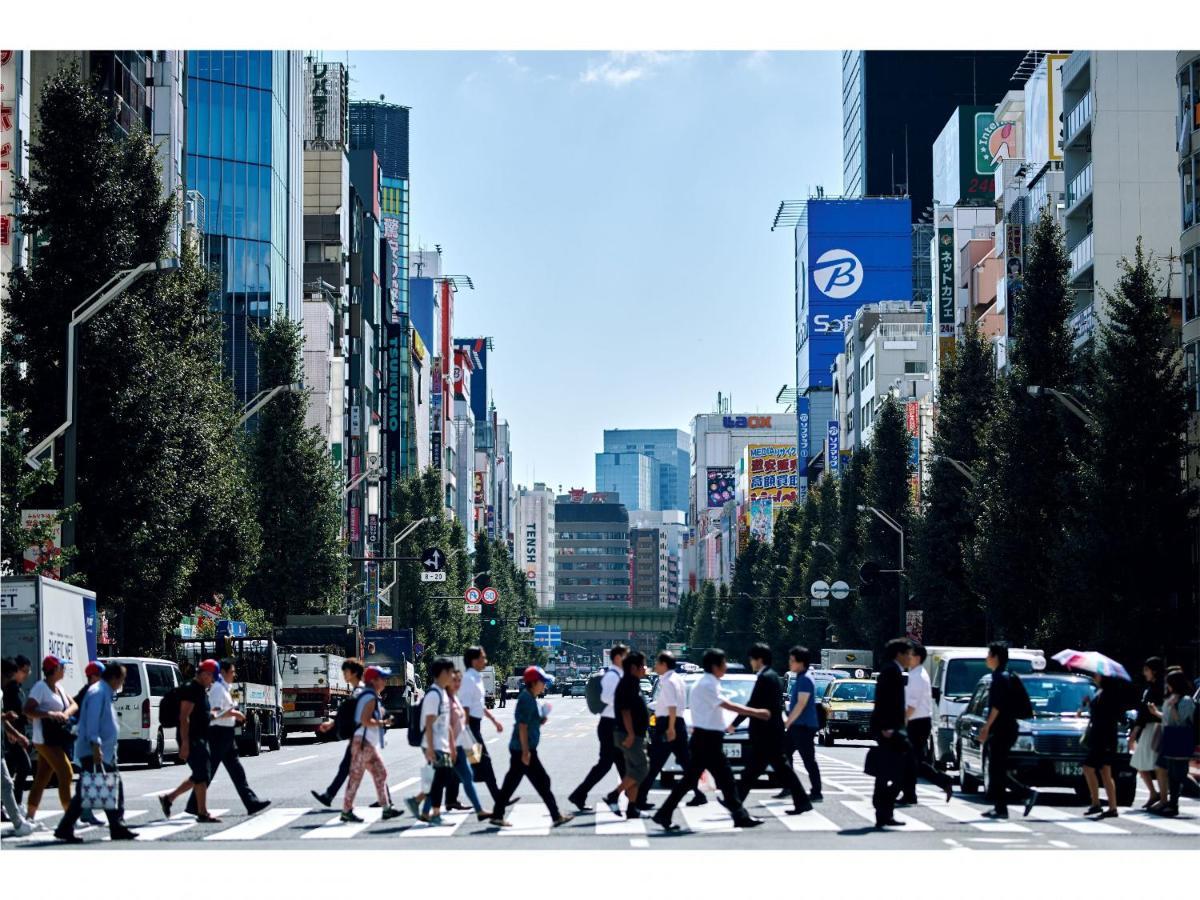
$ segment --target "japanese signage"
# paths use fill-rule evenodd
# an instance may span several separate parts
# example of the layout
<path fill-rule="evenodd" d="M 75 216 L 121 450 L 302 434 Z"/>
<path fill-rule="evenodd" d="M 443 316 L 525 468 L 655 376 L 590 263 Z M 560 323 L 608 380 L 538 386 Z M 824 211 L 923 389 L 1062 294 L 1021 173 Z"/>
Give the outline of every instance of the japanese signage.
<path fill-rule="evenodd" d="M 379 539 L 379 518 L 377 514 L 368 514 L 368 520 L 367 541 L 371 544 L 377 543 Z"/>
<path fill-rule="evenodd" d="M 802 503 L 806 500 L 808 479 L 808 463 L 810 452 L 810 400 L 806 397 L 798 397 L 796 401 L 798 424 L 798 456 L 797 463 L 798 485 L 798 502 Z"/>
<path fill-rule="evenodd" d="M 908 610 L 905 614 L 906 635 L 909 639 L 920 642 L 923 641 L 923 610 Z"/>
<path fill-rule="evenodd" d="M 405 474 L 401 463 L 401 454 L 404 411 L 402 401 L 402 367 L 408 367 L 408 361 L 405 357 L 404 338 L 408 329 L 408 324 L 394 324 L 389 322 L 386 326 L 387 344 L 387 382 L 384 411 L 384 435 L 386 446 L 386 467 L 389 478 L 401 479 Z"/>
<path fill-rule="evenodd" d="M 938 297 L 937 304 L 939 347 L 939 362 L 944 363 L 953 348 L 955 328 L 954 230 L 952 226 L 937 228 L 937 283 Z M 948 219 L 952 214 L 946 213 Z"/>
<path fill-rule="evenodd" d="M 799 485 L 797 450 L 794 445 L 772 444 L 751 444 L 745 449 L 746 468 L 748 483 L 748 499 L 752 502 L 758 500 L 770 500 L 780 507 L 792 505 L 798 499 Z"/>
<path fill-rule="evenodd" d="M 735 493 L 735 470 L 731 467 L 707 467 L 707 487 L 708 495 L 707 508 L 712 509 L 720 509 L 725 503 L 734 499 Z"/>
<path fill-rule="evenodd" d="M 773 526 L 774 506 L 772 500 L 752 500 L 750 503 L 749 522 L 749 538 L 769 543 L 773 540 Z"/>
<path fill-rule="evenodd" d="M 440 469 L 442 466 L 442 433 L 439 431 L 433 431 L 430 435 L 430 449 L 431 461 L 434 466 Z"/>
<path fill-rule="evenodd" d="M 38 566 L 49 562 L 61 555 L 61 526 L 55 525 L 50 540 L 42 545 L 32 545 L 23 552 L 23 568 L 26 573 L 34 572 Z M 21 528 L 28 529 L 52 520 L 57 515 L 58 510 L 27 509 L 21 511 Z M 60 575 L 58 568 L 47 569 L 45 574 L 49 577 L 57 579 Z"/>
<path fill-rule="evenodd" d="M 361 437 L 361 408 L 357 404 L 350 407 L 350 415 L 351 437 Z"/>
<path fill-rule="evenodd" d="M 829 420 L 827 426 L 827 437 L 828 451 L 827 470 L 834 478 L 839 474 L 840 468 L 840 423 L 836 420 Z"/>
<path fill-rule="evenodd" d="M 15 174 L 22 174 L 18 171 L 17 156 L 20 150 L 17 128 L 19 79 L 17 69 L 17 50 L 0 50 L 0 251 L 3 261 L 2 270 L 6 279 L 14 267 L 13 248 L 14 210 L 12 193 Z"/>
<path fill-rule="evenodd" d="M 495 540 L 495 520 L 494 505 L 488 505 L 486 512 L 486 528 L 489 541 L 490 540 Z"/>
<path fill-rule="evenodd" d="M 355 542 L 360 540 L 362 535 L 361 526 L 361 508 L 353 506 L 349 510 L 349 521 L 350 541 Z"/>
<path fill-rule="evenodd" d="M 1033 172 L 1037 172 L 1049 162 L 1063 160 L 1061 131 L 1063 124 L 1058 120 L 1062 110 L 1061 68 L 1069 54 L 1048 54 L 1042 60 L 1024 85 L 1025 116 L 1024 159 Z"/>
<path fill-rule="evenodd" d="M 348 116 L 347 93 L 348 81 L 345 67 L 340 63 L 311 62 L 305 73 L 306 90 L 308 95 L 305 120 L 305 145 L 307 149 L 337 149 L 348 145 Z"/>
<path fill-rule="evenodd" d="M 473 472 L 474 482 L 474 505 L 481 506 L 484 502 L 484 474 L 479 471 Z"/>
<path fill-rule="evenodd" d="M 911 401 L 906 404 L 906 429 L 910 436 L 910 455 L 909 459 L 910 475 L 910 488 L 911 498 L 914 503 L 919 502 L 920 486 L 919 465 L 920 467 L 919 402 Z"/>

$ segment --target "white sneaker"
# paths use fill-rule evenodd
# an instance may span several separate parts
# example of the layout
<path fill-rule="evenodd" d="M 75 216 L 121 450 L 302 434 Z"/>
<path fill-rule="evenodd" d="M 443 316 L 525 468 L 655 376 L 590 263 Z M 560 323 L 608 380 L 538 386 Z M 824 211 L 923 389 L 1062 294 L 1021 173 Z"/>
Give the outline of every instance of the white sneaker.
<path fill-rule="evenodd" d="M 15 827 L 12 833 L 12 836 L 17 837 L 23 837 L 32 834 L 35 829 L 34 823 L 28 820 L 26 820 Z"/>
<path fill-rule="evenodd" d="M 26 819 L 27 824 L 31 826 L 34 831 L 46 831 L 47 827 L 44 823 L 33 819 Z"/>

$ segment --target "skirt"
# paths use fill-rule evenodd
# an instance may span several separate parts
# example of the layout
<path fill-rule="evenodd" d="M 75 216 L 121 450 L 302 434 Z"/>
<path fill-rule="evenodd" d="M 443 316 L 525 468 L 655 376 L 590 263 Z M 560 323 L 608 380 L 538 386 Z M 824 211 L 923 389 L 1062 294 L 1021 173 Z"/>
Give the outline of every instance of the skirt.
<path fill-rule="evenodd" d="M 1139 772 L 1151 771 L 1155 769 L 1158 753 L 1155 745 L 1159 735 L 1161 727 L 1160 723 L 1152 722 L 1144 726 L 1138 738 L 1135 749 L 1130 761 L 1130 767 Z"/>

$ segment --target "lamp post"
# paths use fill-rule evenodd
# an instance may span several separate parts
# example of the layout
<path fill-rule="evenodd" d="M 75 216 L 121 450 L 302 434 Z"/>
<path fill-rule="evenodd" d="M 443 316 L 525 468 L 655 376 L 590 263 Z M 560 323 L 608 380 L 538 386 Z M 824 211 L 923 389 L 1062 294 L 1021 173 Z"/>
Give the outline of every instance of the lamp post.
<path fill-rule="evenodd" d="M 931 454 L 930 459 L 936 461 L 942 461 L 947 463 L 951 466 L 974 486 L 978 486 L 979 482 L 979 477 L 969 466 L 959 460 L 938 454 Z"/>
<path fill-rule="evenodd" d="M 1071 394 L 1052 388 L 1035 385 L 1029 385 L 1026 390 L 1032 398 L 1040 398 L 1047 395 L 1052 397 L 1061 405 L 1078 418 L 1086 425 L 1095 425 L 1096 421 L 1083 404 Z"/>
<path fill-rule="evenodd" d="M 902 583 L 905 577 L 905 567 L 904 532 L 902 526 L 891 516 L 872 506 L 865 506 L 860 504 L 857 508 L 860 512 L 869 511 L 891 528 L 899 535 L 900 548 L 899 569 L 881 571 L 892 572 L 898 575 L 899 612 L 900 628 L 900 634 L 906 633 L 905 620 L 905 598 Z"/>
<path fill-rule="evenodd" d="M 391 557 L 396 558 L 399 543 L 408 536 L 418 527 L 424 524 L 431 524 L 437 521 L 436 517 L 431 516 L 419 519 L 409 524 L 398 536 L 393 539 Z M 377 595 L 381 602 L 385 594 L 390 595 L 390 591 L 398 581 L 398 561 L 393 561 L 393 579 L 389 584 L 380 589 Z M 393 628 L 398 628 L 397 619 L 392 605 L 389 599 L 389 607 L 393 612 Z"/>
<path fill-rule="evenodd" d="M 35 469 L 40 467 L 43 456 L 48 452 L 52 455 L 54 443 L 58 437 L 65 435 L 64 460 L 64 509 L 73 506 L 76 500 L 77 395 L 75 389 L 75 381 L 77 364 L 77 331 L 112 302 L 124 294 L 145 276 L 173 271 L 180 267 L 179 258 L 168 257 L 119 271 L 73 310 L 67 331 L 67 364 L 66 421 L 35 447 L 25 457 L 26 463 Z M 75 517 L 67 517 L 62 526 L 64 547 L 75 546 Z"/>
<path fill-rule="evenodd" d="M 298 383 L 277 385 L 277 386 L 260 392 L 243 406 L 237 423 L 239 427 L 243 425 L 278 395 L 285 392 L 300 393 L 303 387 Z"/>

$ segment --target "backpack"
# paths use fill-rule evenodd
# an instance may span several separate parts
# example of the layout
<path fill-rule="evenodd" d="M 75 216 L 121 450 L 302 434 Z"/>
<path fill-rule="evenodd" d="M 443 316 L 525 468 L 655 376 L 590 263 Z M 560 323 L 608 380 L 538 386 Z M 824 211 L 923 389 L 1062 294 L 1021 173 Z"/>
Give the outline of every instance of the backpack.
<path fill-rule="evenodd" d="M 589 677 L 585 687 L 585 697 L 589 711 L 594 714 L 601 714 L 607 706 L 602 699 L 602 680 L 608 669 L 598 672 L 592 673 Z"/>
<path fill-rule="evenodd" d="M 411 747 L 421 747 L 424 730 L 424 724 L 422 720 L 421 710 L 424 698 L 421 702 L 410 704 L 408 718 L 408 742 Z M 444 694 L 439 687 L 431 685 L 429 690 L 439 692 L 438 716 L 442 714 L 444 700 Z"/>
<path fill-rule="evenodd" d="M 1031 701 L 1022 681 L 1018 675 L 1009 672 L 1007 676 L 1011 690 L 1012 713 L 1014 718 L 1019 720 L 1032 718 L 1034 713 Z"/>
<path fill-rule="evenodd" d="M 178 728 L 180 723 L 180 716 L 181 696 L 183 685 L 177 685 L 169 690 L 161 699 L 159 709 L 160 725 L 164 728 Z"/>
<path fill-rule="evenodd" d="M 352 739 L 359 725 L 356 714 L 358 701 L 362 694 L 355 696 L 353 695 L 344 699 L 336 710 L 334 722 L 334 734 L 338 740 L 347 740 Z M 363 691 L 373 695 L 373 691 Z"/>

